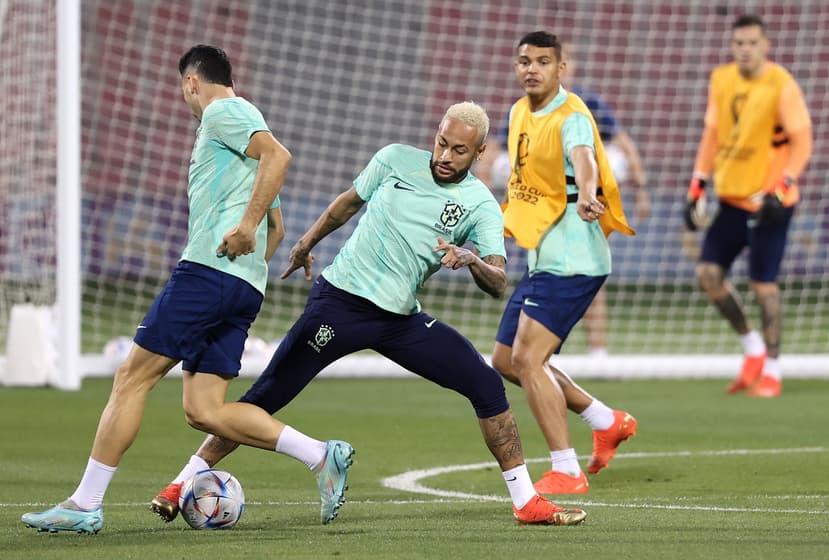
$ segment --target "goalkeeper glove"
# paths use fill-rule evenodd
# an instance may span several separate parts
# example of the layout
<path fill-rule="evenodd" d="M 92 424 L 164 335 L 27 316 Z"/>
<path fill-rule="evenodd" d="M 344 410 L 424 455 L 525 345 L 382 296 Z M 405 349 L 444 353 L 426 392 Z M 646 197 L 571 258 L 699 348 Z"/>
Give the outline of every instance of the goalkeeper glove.
<path fill-rule="evenodd" d="M 687 202 L 684 211 L 684 219 L 687 229 L 691 231 L 696 231 L 704 226 L 706 222 L 706 197 L 704 189 L 707 183 L 707 179 L 695 173 L 690 183 L 687 195 Z"/>
<path fill-rule="evenodd" d="M 783 202 L 788 191 L 794 182 L 792 177 L 785 175 L 776 181 L 764 195 L 760 207 L 755 213 L 755 217 L 759 225 L 773 225 L 782 222 L 785 218 L 785 209 Z"/>

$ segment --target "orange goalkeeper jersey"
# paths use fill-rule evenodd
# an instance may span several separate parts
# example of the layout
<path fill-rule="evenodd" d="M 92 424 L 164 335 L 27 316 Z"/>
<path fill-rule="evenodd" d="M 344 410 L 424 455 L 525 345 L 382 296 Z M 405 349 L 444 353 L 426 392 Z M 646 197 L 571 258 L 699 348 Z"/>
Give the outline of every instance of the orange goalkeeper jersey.
<path fill-rule="evenodd" d="M 800 88 L 788 71 L 776 63 L 768 62 L 761 76 L 755 79 L 746 79 L 740 73 L 736 62 L 716 68 L 711 75 L 708 104 L 705 117 L 706 128 L 715 130 L 715 134 L 705 135 L 703 141 L 716 141 L 716 151 L 701 144 L 696 170 L 706 172 L 712 167 L 715 190 L 719 197 L 730 204 L 749 210 L 756 209 L 763 192 L 785 173 L 800 174 L 809 154 L 800 154 L 803 161 L 799 169 L 793 171 L 787 167 L 792 159 L 790 136 L 811 128 L 811 120 Z M 791 207 L 800 197 L 795 184 L 789 191 L 783 203 Z M 702 161 L 705 153 L 715 153 L 713 162 Z"/>

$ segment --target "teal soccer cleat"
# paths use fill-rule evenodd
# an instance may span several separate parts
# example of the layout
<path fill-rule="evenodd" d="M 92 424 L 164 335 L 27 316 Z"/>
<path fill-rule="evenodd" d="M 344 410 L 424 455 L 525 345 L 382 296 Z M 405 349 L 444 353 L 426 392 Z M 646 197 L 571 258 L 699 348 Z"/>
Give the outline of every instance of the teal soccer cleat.
<path fill-rule="evenodd" d="M 354 450 L 350 444 L 344 441 L 336 440 L 328 440 L 326 444 L 326 454 L 317 477 L 320 493 L 321 507 L 320 511 L 322 524 L 327 524 L 335 519 L 341 505 L 345 502 L 344 493 L 347 488 L 348 469 L 352 465 Z"/>
<path fill-rule="evenodd" d="M 71 500 L 67 500 L 54 507 L 42 512 L 25 513 L 20 520 L 28 527 L 35 528 L 40 532 L 56 533 L 60 531 L 97 534 L 104 526 L 102 506 L 90 511 L 82 510 Z"/>

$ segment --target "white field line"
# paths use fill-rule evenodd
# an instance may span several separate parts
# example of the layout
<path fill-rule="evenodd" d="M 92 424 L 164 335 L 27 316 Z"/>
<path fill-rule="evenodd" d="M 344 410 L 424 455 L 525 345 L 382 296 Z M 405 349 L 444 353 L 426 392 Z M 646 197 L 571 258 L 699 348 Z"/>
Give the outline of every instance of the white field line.
<path fill-rule="evenodd" d="M 501 496 L 482 495 L 430 488 L 419 483 L 422 479 L 447 473 L 468 471 L 496 467 L 495 461 L 462 465 L 453 465 L 410 471 L 380 480 L 383 487 L 436 497 L 432 499 L 347 500 L 348 504 L 366 505 L 381 504 L 397 505 L 487 501 L 506 503 L 510 501 L 506 494 Z M 684 496 L 664 500 L 674 503 L 650 503 L 646 501 L 620 502 L 607 502 L 567 499 L 568 504 L 586 506 L 640 509 L 685 510 L 700 511 L 829 515 L 829 510 L 775 509 L 696 505 L 680 505 L 675 502 L 703 500 L 702 497 Z M 750 455 L 769 455 L 791 453 L 820 453 L 828 451 L 823 447 L 802 447 L 798 448 L 716 450 L 692 452 L 688 451 L 638 453 L 618 453 L 614 459 L 637 459 L 659 457 L 692 457 Z M 826 499 L 826 495 L 752 495 L 743 498 L 755 500 L 787 500 L 792 501 Z M 246 505 L 261 506 L 318 506 L 318 501 L 248 501 Z M 33 507 L 50 507 L 52 503 L 35 502 L 27 503 L 0 503 L 0 508 Z M 147 507 L 148 502 L 107 502 L 106 507 Z M 535 458 L 525 461 L 531 463 L 546 462 L 549 458 Z M 649 501 L 660 501 L 659 497 L 650 497 Z"/>
<path fill-rule="evenodd" d="M 460 492 L 429 487 L 421 483 L 423 479 L 447 473 L 468 471 L 497 467 L 496 461 L 461 465 L 451 465 L 410 471 L 394 476 L 385 478 L 380 482 L 386 487 L 403 491 L 445 498 L 452 498 L 461 500 L 509 502 L 507 496 L 498 496 Z M 700 457 L 766 455 L 798 453 L 821 453 L 827 450 L 823 447 L 801 447 L 799 448 L 716 450 L 694 452 L 690 451 L 621 453 L 616 454 L 615 459 L 636 459 L 662 457 Z M 568 499 L 566 503 L 575 505 L 653 509 L 691 510 L 742 512 L 829 514 L 829 511 L 809 511 L 790 509 L 737 508 L 713 506 L 637 503 L 611 503 L 588 501 L 575 501 Z M 527 463 L 547 462 L 548 458 L 527 459 Z"/>

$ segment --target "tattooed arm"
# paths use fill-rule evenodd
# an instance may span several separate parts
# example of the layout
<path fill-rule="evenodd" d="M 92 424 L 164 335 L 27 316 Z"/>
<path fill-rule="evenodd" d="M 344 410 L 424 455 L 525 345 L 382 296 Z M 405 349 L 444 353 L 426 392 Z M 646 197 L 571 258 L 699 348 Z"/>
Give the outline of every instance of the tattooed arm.
<path fill-rule="evenodd" d="M 434 251 L 445 251 L 440 263 L 444 266 L 456 270 L 463 267 L 468 267 L 477 286 L 482 290 L 495 298 L 502 297 L 506 288 L 505 257 L 498 255 L 488 255 L 482 258 L 478 257 L 472 250 L 450 244 L 438 236 L 438 243 Z"/>

